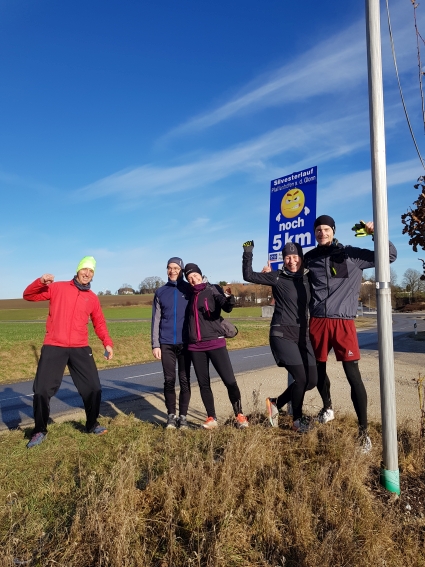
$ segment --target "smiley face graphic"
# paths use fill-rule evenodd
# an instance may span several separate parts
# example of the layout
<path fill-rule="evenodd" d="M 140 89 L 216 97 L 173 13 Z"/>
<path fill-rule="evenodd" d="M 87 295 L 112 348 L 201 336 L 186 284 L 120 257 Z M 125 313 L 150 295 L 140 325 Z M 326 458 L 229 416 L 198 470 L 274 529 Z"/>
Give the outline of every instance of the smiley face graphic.
<path fill-rule="evenodd" d="M 295 188 L 288 191 L 287 192 L 282 199 L 281 204 L 281 211 L 283 216 L 287 218 L 293 218 L 299 215 L 303 209 L 305 202 L 305 198 L 304 194 L 302 190 L 298 188 Z"/>

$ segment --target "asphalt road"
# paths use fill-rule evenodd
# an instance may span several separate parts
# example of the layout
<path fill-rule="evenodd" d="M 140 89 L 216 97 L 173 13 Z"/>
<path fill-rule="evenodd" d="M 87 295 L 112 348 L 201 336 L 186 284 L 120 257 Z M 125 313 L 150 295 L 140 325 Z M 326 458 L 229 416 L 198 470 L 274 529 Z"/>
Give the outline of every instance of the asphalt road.
<path fill-rule="evenodd" d="M 124 399 L 136 399 L 148 394 L 162 394 L 163 388 L 163 380 L 162 367 L 160 361 L 127 367 L 115 368 L 99 371 L 102 385 L 102 402 L 113 402 Z M 0 385 L 0 429 L 12 429 L 32 425 L 32 380 L 23 382 Z M 262 347 L 233 351 L 229 351 L 235 374 L 241 374 L 275 365 L 269 346 Z M 414 319 L 417 323 L 417 331 L 425 331 L 425 314 L 393 314 L 394 348 L 395 353 L 404 352 L 411 347 L 412 342 L 405 340 L 406 336 L 414 331 Z M 82 408 L 82 401 L 69 376 L 65 376 L 58 394 L 51 401 L 51 417 L 72 413 Z M 377 328 L 359 332 L 359 340 L 360 348 L 366 350 L 377 350 Z M 211 376 L 214 380 L 217 375 L 211 367 Z M 422 343 L 416 343 L 416 348 L 423 349 Z M 191 381 L 197 381 L 192 372 Z"/>

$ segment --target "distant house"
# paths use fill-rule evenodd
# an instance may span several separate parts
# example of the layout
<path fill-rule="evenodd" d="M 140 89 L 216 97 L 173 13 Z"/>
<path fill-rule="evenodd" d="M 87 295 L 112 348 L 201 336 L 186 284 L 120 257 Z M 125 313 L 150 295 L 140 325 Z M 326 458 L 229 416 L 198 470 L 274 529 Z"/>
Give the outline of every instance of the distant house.
<path fill-rule="evenodd" d="M 129 287 L 123 287 L 118 290 L 118 295 L 133 295 L 135 294 L 135 290 L 133 288 Z"/>

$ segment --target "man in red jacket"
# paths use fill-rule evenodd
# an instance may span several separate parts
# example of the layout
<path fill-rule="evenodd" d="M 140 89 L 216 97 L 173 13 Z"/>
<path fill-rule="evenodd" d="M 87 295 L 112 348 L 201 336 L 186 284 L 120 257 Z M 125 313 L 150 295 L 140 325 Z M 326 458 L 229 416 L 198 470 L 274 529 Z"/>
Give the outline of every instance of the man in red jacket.
<path fill-rule="evenodd" d="M 44 274 L 25 289 L 23 296 L 27 301 L 50 301 L 49 312 L 46 324 L 46 333 L 33 387 L 34 394 L 33 403 L 35 426 L 32 437 L 26 447 L 31 448 L 43 442 L 47 434 L 47 426 L 50 410 L 50 398 L 56 394 L 61 384 L 65 368 L 67 365 L 73 381 L 83 400 L 86 414 L 86 432 L 98 435 L 107 434 L 107 430 L 96 421 L 99 415 L 101 398 L 101 387 L 97 369 L 88 340 L 88 323 L 91 318 L 95 331 L 105 348 L 105 356 L 109 361 L 113 355 L 113 343 L 109 335 L 98 297 L 90 289 L 90 283 L 93 278 L 96 262 L 93 257 L 87 256 L 82 259 L 77 268 L 77 274 L 71 281 L 55 282 L 53 274 Z"/>

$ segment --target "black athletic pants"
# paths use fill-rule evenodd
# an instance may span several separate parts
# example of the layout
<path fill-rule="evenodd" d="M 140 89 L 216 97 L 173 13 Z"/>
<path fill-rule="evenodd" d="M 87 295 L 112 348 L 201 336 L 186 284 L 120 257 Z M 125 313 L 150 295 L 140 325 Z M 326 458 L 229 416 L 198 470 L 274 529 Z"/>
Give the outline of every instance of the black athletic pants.
<path fill-rule="evenodd" d="M 277 365 L 280 367 L 285 367 L 292 376 L 294 381 L 277 399 L 276 405 L 279 409 L 289 402 L 292 404 L 293 420 L 301 418 L 305 392 L 314 388 L 317 384 L 317 371 L 315 360 L 310 342 L 304 331 L 296 340 L 291 340 L 280 336 L 270 335 L 270 346 Z"/>
<path fill-rule="evenodd" d="M 351 397 L 358 420 L 359 424 L 360 433 L 367 431 L 368 424 L 367 415 L 367 394 L 361 376 L 358 365 L 358 361 L 350 361 L 346 362 L 342 362 L 345 373 L 351 388 Z M 322 399 L 324 408 L 327 409 L 332 407 L 330 391 L 330 381 L 326 371 L 326 362 L 317 362 L 318 376 L 318 383 L 317 387 Z"/>
<path fill-rule="evenodd" d="M 211 361 L 215 369 L 224 383 L 227 389 L 229 398 L 236 415 L 242 412 L 240 391 L 236 381 L 228 352 L 226 346 L 221 348 L 208 351 L 191 351 L 192 360 L 200 389 L 200 394 L 206 410 L 208 417 L 216 417 L 213 394 L 211 388 L 211 384 L 209 370 L 209 362 Z"/>
<path fill-rule="evenodd" d="M 164 377 L 164 391 L 165 403 L 168 414 L 176 414 L 176 394 L 175 390 L 176 376 L 176 362 L 180 386 L 179 401 L 179 415 L 186 416 L 188 409 L 191 395 L 190 380 L 190 364 L 191 366 L 190 354 L 187 349 L 183 344 L 172 345 L 166 344 L 161 344 L 161 359 Z"/>
<path fill-rule="evenodd" d="M 98 372 L 92 354 L 91 347 L 60 347 L 48 345 L 43 345 L 33 387 L 34 396 L 33 403 L 35 426 L 33 434 L 41 432 L 46 433 L 50 410 L 50 400 L 58 391 L 62 381 L 65 368 L 67 366 L 76 387 L 83 400 L 86 416 L 86 430 L 90 433 L 98 424 L 97 419 L 99 415 L 101 398 L 101 387 Z"/>

